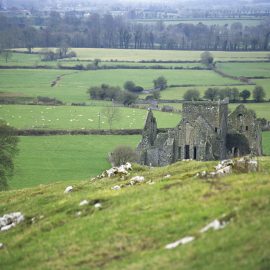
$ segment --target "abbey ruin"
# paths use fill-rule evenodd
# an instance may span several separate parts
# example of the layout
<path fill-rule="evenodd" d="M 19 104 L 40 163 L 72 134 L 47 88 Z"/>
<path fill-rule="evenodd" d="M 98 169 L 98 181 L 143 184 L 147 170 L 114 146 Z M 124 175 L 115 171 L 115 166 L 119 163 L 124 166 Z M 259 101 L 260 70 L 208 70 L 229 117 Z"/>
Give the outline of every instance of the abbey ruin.
<path fill-rule="evenodd" d="M 255 113 L 251 110 L 249 110 L 243 105 L 239 105 L 232 113 L 228 114 L 228 100 L 221 101 L 209 101 L 187 102 L 183 103 L 182 115 L 182 119 L 176 127 L 164 133 L 158 133 L 156 120 L 151 110 L 149 110 L 142 134 L 142 138 L 137 148 L 140 163 L 145 165 L 156 166 L 164 166 L 180 160 L 190 159 L 203 161 L 212 160 L 219 160 L 251 154 L 257 156 L 262 155 L 262 146 L 261 129 Z"/>

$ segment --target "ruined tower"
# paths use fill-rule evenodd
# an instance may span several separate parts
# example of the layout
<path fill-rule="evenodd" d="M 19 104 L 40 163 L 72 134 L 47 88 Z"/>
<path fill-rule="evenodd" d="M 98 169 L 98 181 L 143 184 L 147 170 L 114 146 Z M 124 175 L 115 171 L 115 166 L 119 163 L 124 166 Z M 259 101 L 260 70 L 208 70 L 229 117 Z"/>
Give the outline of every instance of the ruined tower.
<path fill-rule="evenodd" d="M 228 115 L 228 99 L 221 101 L 200 101 L 183 102 L 182 119 L 176 127 L 162 133 L 158 132 L 156 120 L 151 110 L 149 110 L 142 134 L 142 139 L 137 148 L 141 164 L 156 166 L 164 166 L 180 160 L 188 159 L 201 160 L 220 160 L 235 156 L 239 156 L 247 154 L 262 155 L 261 133 L 260 126 L 253 111 L 247 109 L 242 105 L 238 106 L 234 112 Z"/>

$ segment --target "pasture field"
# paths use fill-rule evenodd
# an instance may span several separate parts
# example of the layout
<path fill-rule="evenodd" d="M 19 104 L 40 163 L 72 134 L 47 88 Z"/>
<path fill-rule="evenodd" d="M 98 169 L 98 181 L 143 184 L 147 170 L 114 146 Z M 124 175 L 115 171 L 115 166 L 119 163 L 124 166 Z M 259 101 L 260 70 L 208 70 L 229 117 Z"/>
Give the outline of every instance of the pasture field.
<path fill-rule="evenodd" d="M 200 60 L 200 56 L 203 51 L 165 50 L 155 50 L 133 49 L 114 49 L 92 48 L 72 48 L 77 54 L 77 58 L 83 60 L 89 60 L 100 59 L 103 61 L 109 61 L 113 60 L 124 61 L 149 61 L 153 60 L 172 61 L 196 61 Z M 216 51 L 211 52 L 214 56 L 215 60 L 220 61 L 255 61 L 264 60 L 268 59 L 268 52 L 234 52 Z M 40 52 L 41 48 L 36 48 L 32 51 Z M 23 48 L 15 50 L 22 51 L 26 51 L 26 49 Z"/>
<path fill-rule="evenodd" d="M 4 119 L 10 125 L 22 129 L 66 129 L 70 130 L 75 129 L 98 129 L 100 124 L 100 129 L 109 129 L 109 126 L 104 107 L 92 106 L 55 106 L 11 105 L 0 105 L 0 118 Z M 115 129 L 141 129 L 143 128 L 147 112 L 146 110 L 129 108 L 119 107 L 119 114 L 117 118 L 113 123 L 112 128 Z M 173 113 L 166 113 L 158 111 L 154 111 L 154 115 L 156 116 L 159 127 L 174 127 L 179 121 L 180 115 Z M 99 123 L 99 114 L 101 115 Z"/>
<path fill-rule="evenodd" d="M 120 145 L 126 145 L 135 148 L 142 136 L 114 136 L 108 135 L 104 136 L 98 135 L 80 135 L 72 136 L 64 135 L 62 136 L 51 136 L 33 137 L 35 136 L 20 137 L 19 148 L 20 150 L 18 155 L 15 159 L 15 169 L 14 176 L 10 182 L 10 188 L 15 189 L 36 186 L 43 184 L 54 183 L 58 181 L 67 181 L 68 184 L 79 180 L 88 179 L 99 174 L 104 170 L 111 167 L 110 163 L 107 161 L 108 153 L 116 147 Z"/>
<path fill-rule="evenodd" d="M 266 62 L 246 63 L 226 63 L 222 62 L 224 63 L 218 63 L 217 65 L 218 69 L 222 70 L 224 72 L 233 76 L 238 76 L 238 77 L 242 76 L 249 77 L 256 77 L 261 76 L 270 78 L 270 62 Z"/>
<path fill-rule="evenodd" d="M 263 138 L 263 151 L 264 155 L 266 155 L 270 156 L 270 131 L 266 132 L 263 132 L 262 136 Z"/>
<path fill-rule="evenodd" d="M 0 71 L 0 88 L 2 92 L 7 92 L 23 94 L 27 96 L 45 96 L 54 97 L 65 102 L 85 102 L 90 98 L 86 93 L 88 87 L 100 85 L 103 83 L 111 84 L 110 85 L 122 87 L 125 81 L 130 80 L 143 87 L 146 89 L 153 87 L 153 80 L 160 76 L 164 76 L 167 80 L 169 85 L 216 85 L 235 84 L 235 80 L 224 78 L 209 70 L 151 70 L 127 69 L 107 70 L 85 71 L 50 70 L 27 70 L 15 69 L 11 70 L 5 69 Z M 62 76 L 55 87 L 51 87 L 51 82 L 55 80 L 58 76 Z"/>
<path fill-rule="evenodd" d="M 7 63 L 3 58 L 0 58 L 0 66 L 20 67 L 31 67 L 35 68 L 37 66 L 47 66 L 52 68 L 67 67 L 75 67 L 79 65 L 83 65 L 85 67 L 90 64 L 90 66 L 94 62 L 90 60 L 82 61 L 78 58 L 67 59 L 63 59 L 56 61 L 41 61 L 41 55 L 37 54 L 19 53 L 13 52 L 11 60 L 10 58 Z M 200 62 L 194 63 L 154 63 L 156 62 L 150 63 L 131 62 L 117 61 L 118 62 L 112 61 L 102 61 L 98 63 L 100 67 L 106 66 L 107 67 L 117 66 L 130 67 L 146 67 L 161 66 L 167 68 L 175 68 L 173 67 L 181 68 L 179 67 L 185 68 L 204 67 Z"/>

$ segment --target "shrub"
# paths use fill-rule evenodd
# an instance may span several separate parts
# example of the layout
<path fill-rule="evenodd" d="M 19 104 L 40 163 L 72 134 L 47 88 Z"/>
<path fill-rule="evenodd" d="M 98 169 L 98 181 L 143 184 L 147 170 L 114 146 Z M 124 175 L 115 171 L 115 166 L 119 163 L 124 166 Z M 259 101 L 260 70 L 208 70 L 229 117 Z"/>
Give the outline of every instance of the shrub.
<path fill-rule="evenodd" d="M 158 79 L 153 80 L 154 86 L 155 89 L 159 90 L 163 90 L 167 88 L 167 81 L 165 77 L 161 76 L 157 78 Z"/>
<path fill-rule="evenodd" d="M 186 100 L 189 101 L 195 100 L 193 101 L 198 101 L 200 98 L 200 92 L 196 89 L 190 89 L 186 91 L 183 97 L 185 101 Z"/>
<path fill-rule="evenodd" d="M 213 56 L 210 52 L 206 51 L 202 53 L 201 56 L 201 63 L 206 64 L 204 65 L 209 65 L 213 64 L 214 58 Z"/>
<path fill-rule="evenodd" d="M 133 91 L 133 90 L 135 87 L 136 86 L 134 82 L 132 81 L 126 81 L 124 84 L 124 89 L 128 91 Z"/>
<path fill-rule="evenodd" d="M 260 102 L 264 101 L 264 99 L 266 95 L 264 90 L 263 87 L 259 86 L 256 86 L 254 90 L 253 91 L 253 97 L 256 102 Z"/>
<path fill-rule="evenodd" d="M 137 155 L 135 151 L 130 147 L 126 146 L 119 146 L 112 151 L 114 152 L 109 153 L 109 161 L 112 165 L 113 166 L 119 166 L 124 164 L 127 162 L 133 162 L 137 161 Z"/>

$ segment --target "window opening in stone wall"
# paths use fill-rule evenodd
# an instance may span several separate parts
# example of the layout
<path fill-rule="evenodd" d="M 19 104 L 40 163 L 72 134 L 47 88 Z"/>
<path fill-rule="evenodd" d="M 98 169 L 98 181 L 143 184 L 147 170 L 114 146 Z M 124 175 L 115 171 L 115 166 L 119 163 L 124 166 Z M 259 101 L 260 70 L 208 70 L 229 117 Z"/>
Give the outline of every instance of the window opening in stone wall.
<path fill-rule="evenodd" d="M 218 131 L 218 128 L 216 126 L 215 128 L 215 133 L 219 132 Z"/>
<path fill-rule="evenodd" d="M 181 159 L 182 158 L 181 151 L 181 147 L 178 147 L 178 159 Z"/>
<path fill-rule="evenodd" d="M 248 131 L 248 126 L 246 126 L 246 131 Z"/>
<path fill-rule="evenodd" d="M 185 159 L 190 159 L 190 146 L 189 145 L 185 145 Z"/>
<path fill-rule="evenodd" d="M 194 149 L 193 153 L 194 151 L 193 155 L 193 159 L 196 160 L 197 158 L 197 149 L 195 145 L 193 151 Z"/>

